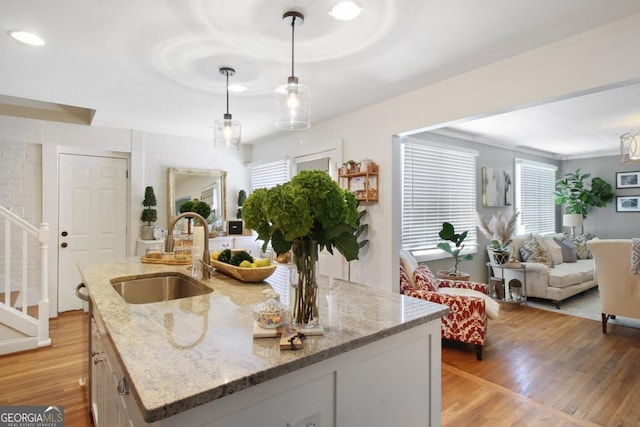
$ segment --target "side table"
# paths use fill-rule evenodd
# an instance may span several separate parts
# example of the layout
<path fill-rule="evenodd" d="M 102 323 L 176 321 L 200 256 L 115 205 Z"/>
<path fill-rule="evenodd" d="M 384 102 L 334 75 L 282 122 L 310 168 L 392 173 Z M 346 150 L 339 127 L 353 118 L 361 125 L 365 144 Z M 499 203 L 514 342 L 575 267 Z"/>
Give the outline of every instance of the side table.
<path fill-rule="evenodd" d="M 500 265 L 487 262 L 487 265 L 489 277 L 489 294 L 495 301 L 513 304 L 522 304 L 527 305 L 526 269 L 526 265 L 522 263 L 517 266 L 511 266 L 508 264 Z M 505 270 L 513 272 L 522 272 L 522 296 L 516 299 L 515 299 L 511 293 L 505 278 Z M 504 298 L 498 298 L 496 293 L 495 284 L 496 280 L 500 280 L 504 288 Z M 500 272 L 500 276 L 494 276 L 499 268 Z"/>

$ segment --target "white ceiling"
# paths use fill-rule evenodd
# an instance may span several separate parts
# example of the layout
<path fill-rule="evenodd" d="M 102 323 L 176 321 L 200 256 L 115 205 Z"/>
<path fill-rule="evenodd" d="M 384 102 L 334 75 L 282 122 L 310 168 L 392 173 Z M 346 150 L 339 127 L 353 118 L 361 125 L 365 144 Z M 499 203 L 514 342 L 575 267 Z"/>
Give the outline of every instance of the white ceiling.
<path fill-rule="evenodd" d="M 628 16 L 640 12 L 640 0 L 358 0 L 365 10 L 358 19 L 348 22 L 335 21 L 327 12 L 337 0 L 118 0 L 102 1 L 70 0 L 48 1 L 28 0 L 14 1 L 2 0 L 0 7 L 0 95 L 94 109 L 93 125 L 212 139 L 212 124 L 225 113 L 225 80 L 217 70 L 223 65 L 237 69 L 230 82 L 247 85 L 247 92 L 230 95 L 230 113 L 242 123 L 243 141 L 249 143 L 278 132 L 274 125 L 273 88 L 286 82 L 290 72 L 291 28 L 281 17 L 289 8 L 305 12 L 305 23 L 296 29 L 296 75 L 312 92 L 312 119 L 315 123 Z M 637 89 L 624 88 L 457 125 L 455 131 L 472 134 L 480 139 L 533 147 L 540 150 L 567 155 L 588 150 L 603 151 L 615 149 L 629 119 L 638 127 Z M 4 34 L 10 29 L 28 29 L 41 35 L 48 43 L 44 47 L 23 46 Z"/>
<path fill-rule="evenodd" d="M 619 154 L 620 135 L 640 128 L 640 84 L 634 84 L 576 97 L 475 120 L 440 129 L 435 131 L 448 135 L 465 138 L 480 142 L 537 150 L 562 158 L 577 158 Z"/>

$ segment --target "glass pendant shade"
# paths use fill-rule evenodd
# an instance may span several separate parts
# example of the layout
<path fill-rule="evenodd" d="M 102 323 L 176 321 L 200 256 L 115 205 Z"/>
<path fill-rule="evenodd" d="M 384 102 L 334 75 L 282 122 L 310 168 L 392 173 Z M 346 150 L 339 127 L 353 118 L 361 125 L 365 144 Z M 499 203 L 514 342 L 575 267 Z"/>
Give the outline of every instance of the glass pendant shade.
<path fill-rule="evenodd" d="M 280 86 L 275 89 L 276 127 L 285 130 L 303 130 L 310 127 L 310 93 L 307 87 L 298 83 L 297 77 L 289 77 L 288 83 Z"/>
<path fill-rule="evenodd" d="M 231 114 L 225 114 L 223 119 L 216 120 L 214 130 L 214 147 L 225 147 L 231 149 L 240 149 L 241 133 L 241 126 L 239 121 L 233 120 Z"/>
<path fill-rule="evenodd" d="M 620 136 L 620 146 L 621 164 L 640 165 L 640 131 L 635 131 L 633 132 L 626 133 Z"/>
<path fill-rule="evenodd" d="M 239 121 L 232 119 L 232 116 L 229 112 L 229 76 L 233 76 L 235 72 L 234 68 L 222 67 L 219 70 L 220 74 L 226 76 L 226 112 L 223 116 L 223 119 L 215 121 L 214 130 L 214 147 L 225 147 L 229 149 L 240 149 L 241 139 L 241 126 Z"/>
<path fill-rule="evenodd" d="M 304 15 L 297 11 L 288 11 L 283 15 L 283 19 L 289 22 L 291 27 L 291 74 L 288 78 L 287 84 L 279 86 L 274 90 L 275 98 L 275 109 L 276 117 L 275 124 L 277 128 L 285 130 L 302 130 L 310 128 L 310 93 L 308 88 L 300 84 L 295 74 L 294 70 L 295 58 L 294 54 L 295 26 L 300 25 L 304 22 Z"/>

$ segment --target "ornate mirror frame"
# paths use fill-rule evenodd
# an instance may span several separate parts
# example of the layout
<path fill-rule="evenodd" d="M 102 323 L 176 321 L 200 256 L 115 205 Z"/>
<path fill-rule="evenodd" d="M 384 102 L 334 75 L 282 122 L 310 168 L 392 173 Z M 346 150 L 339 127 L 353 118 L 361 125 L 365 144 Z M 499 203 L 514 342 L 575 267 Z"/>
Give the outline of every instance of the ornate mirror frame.
<path fill-rule="evenodd" d="M 212 186 L 216 186 L 220 195 L 221 214 L 223 222 L 227 220 L 226 208 L 226 178 L 227 172 L 220 170 L 204 170 L 190 169 L 168 168 L 167 191 L 167 216 L 169 224 L 177 214 L 175 214 L 176 198 L 176 180 L 182 177 L 210 177 Z M 190 198 L 196 198 L 200 199 L 202 195 L 190 194 Z M 182 195 L 178 194 L 179 198 Z"/>

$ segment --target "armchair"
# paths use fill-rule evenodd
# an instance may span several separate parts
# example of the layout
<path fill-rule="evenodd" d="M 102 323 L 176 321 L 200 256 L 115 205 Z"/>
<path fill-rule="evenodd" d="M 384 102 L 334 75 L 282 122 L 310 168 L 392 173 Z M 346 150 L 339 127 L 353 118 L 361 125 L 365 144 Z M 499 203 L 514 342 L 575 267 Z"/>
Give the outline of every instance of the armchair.
<path fill-rule="evenodd" d="M 607 334 L 607 323 L 610 318 L 614 319 L 617 315 L 631 318 L 640 319 L 640 275 L 631 273 L 632 239 L 598 239 L 589 241 L 587 244 L 593 256 L 595 263 L 595 275 L 599 288 L 601 304 L 602 330 L 603 334 Z"/>
<path fill-rule="evenodd" d="M 441 337 L 474 345 L 477 360 L 481 361 L 487 326 L 487 304 L 490 304 L 489 311 L 495 318 L 499 309 L 499 304 L 488 297 L 486 284 L 473 282 L 436 279 L 426 265 L 416 265 L 415 260 L 407 259 L 411 255 L 404 251 L 400 265 L 400 291 L 404 295 L 421 299 L 448 306 L 450 310 L 449 314 L 442 318 Z"/>

